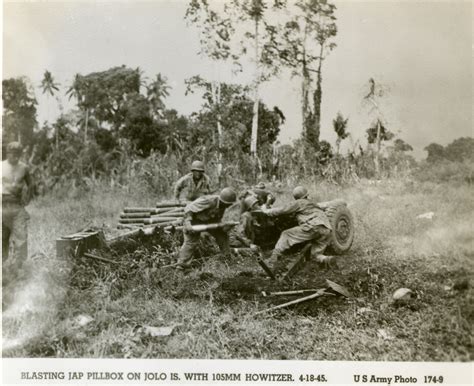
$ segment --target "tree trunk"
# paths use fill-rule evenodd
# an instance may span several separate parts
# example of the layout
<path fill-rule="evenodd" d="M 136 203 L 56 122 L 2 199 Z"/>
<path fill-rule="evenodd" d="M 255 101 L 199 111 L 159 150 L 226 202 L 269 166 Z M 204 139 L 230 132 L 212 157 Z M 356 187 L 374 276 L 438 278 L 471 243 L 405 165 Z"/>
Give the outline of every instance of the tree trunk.
<path fill-rule="evenodd" d="M 217 166 L 218 182 L 219 188 L 221 185 L 223 164 L 222 163 L 222 135 L 223 135 L 222 131 L 221 116 L 219 112 L 217 115 L 217 129 L 218 139 L 217 137 L 218 152 L 217 157 L 218 155 Z M 214 82 L 212 87 L 214 88 L 213 92 L 214 102 L 216 106 L 220 106 L 221 100 L 221 86 L 220 82 L 217 82 L 217 86 Z"/>
<path fill-rule="evenodd" d="M 379 156 L 380 158 L 381 137 L 380 139 L 381 133 L 381 124 L 380 120 L 377 120 L 377 129 L 376 146 L 375 163 L 376 177 L 379 178 L 380 176 L 380 161 Z"/>
<path fill-rule="evenodd" d="M 259 65 L 259 60 L 258 37 L 258 20 L 255 20 L 255 67 L 254 90 L 254 96 L 253 115 L 252 120 L 251 143 L 251 148 L 250 150 L 252 157 L 256 157 L 257 151 L 258 120 L 259 96 L 259 84 L 260 80 Z"/>
<path fill-rule="evenodd" d="M 322 67 L 323 43 L 320 46 L 320 52 L 318 68 L 317 73 L 317 77 L 316 88 L 313 94 L 313 98 L 314 112 L 312 132 L 311 138 L 314 145 L 317 149 L 319 146 L 320 126 L 321 116 L 322 90 Z"/>
<path fill-rule="evenodd" d="M 309 72 L 306 67 L 306 63 L 303 61 L 302 78 L 302 86 L 301 90 L 302 94 L 302 117 L 303 133 L 303 137 L 308 141 L 310 129 L 309 124 L 311 120 L 311 113 L 309 105 L 309 97 L 308 99 L 310 82 Z"/>
<path fill-rule="evenodd" d="M 86 108 L 85 117 L 85 130 L 84 139 L 84 143 L 87 143 L 88 129 L 89 114 L 89 110 L 90 109 Z"/>

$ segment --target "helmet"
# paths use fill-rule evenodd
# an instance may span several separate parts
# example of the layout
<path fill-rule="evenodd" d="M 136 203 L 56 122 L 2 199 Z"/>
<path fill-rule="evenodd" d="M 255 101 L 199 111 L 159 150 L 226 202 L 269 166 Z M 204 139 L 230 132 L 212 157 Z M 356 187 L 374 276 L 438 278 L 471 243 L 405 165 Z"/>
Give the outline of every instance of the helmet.
<path fill-rule="evenodd" d="M 265 184 L 263 182 L 259 182 L 255 187 L 256 189 L 260 189 L 262 190 L 266 188 Z"/>
<path fill-rule="evenodd" d="M 10 142 L 7 146 L 7 152 L 20 152 L 22 151 L 22 147 L 20 143 L 18 142 Z"/>
<path fill-rule="evenodd" d="M 204 163 L 200 161 L 196 160 L 197 161 L 193 161 L 191 165 L 191 171 L 199 171 L 204 172 Z"/>
<path fill-rule="evenodd" d="M 245 210 L 249 210 L 252 209 L 253 206 L 258 203 L 258 199 L 255 196 L 251 195 L 247 197 L 246 197 L 244 201 L 244 206 Z"/>
<path fill-rule="evenodd" d="M 296 186 L 293 191 L 293 195 L 294 199 L 298 199 L 305 198 L 308 194 L 308 192 L 306 188 L 302 186 Z"/>
<path fill-rule="evenodd" d="M 220 201 L 226 204 L 231 204 L 235 202 L 236 200 L 236 194 L 232 188 L 228 188 L 228 187 L 221 190 L 219 197 Z"/>

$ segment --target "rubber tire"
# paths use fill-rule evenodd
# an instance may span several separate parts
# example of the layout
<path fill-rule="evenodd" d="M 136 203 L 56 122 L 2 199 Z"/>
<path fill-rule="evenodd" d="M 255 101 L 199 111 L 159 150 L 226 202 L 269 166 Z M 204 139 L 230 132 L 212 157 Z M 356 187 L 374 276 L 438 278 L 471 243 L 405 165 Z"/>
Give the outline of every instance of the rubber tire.
<path fill-rule="evenodd" d="M 338 255 L 346 253 L 352 245 L 354 237 L 355 230 L 353 217 L 350 211 L 345 204 L 338 201 L 334 205 L 330 205 L 325 209 L 325 213 L 329 219 L 332 227 L 331 238 L 330 244 L 328 248 L 328 252 Z"/>

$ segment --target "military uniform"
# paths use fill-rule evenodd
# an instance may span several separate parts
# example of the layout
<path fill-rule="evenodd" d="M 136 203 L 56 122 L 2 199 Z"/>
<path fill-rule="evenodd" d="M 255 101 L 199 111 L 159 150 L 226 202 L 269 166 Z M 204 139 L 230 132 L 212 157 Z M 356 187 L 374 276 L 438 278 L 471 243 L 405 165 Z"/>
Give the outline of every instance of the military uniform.
<path fill-rule="evenodd" d="M 255 228 L 259 226 L 254 216 L 249 212 L 244 212 L 240 217 L 239 225 L 230 232 L 231 242 L 232 246 L 239 247 L 250 247 L 250 245 L 255 244 L 256 232 Z"/>
<path fill-rule="evenodd" d="M 203 196 L 190 203 L 185 207 L 183 237 L 184 235 L 184 242 L 179 252 L 178 265 L 185 267 L 189 265 L 193 258 L 199 244 L 200 237 L 200 233 L 191 232 L 186 229 L 187 226 L 192 225 L 218 223 L 222 220 L 226 207 L 220 200 L 218 195 L 211 195 L 207 196 Z M 225 254 L 230 254 L 228 233 L 222 229 L 216 229 L 208 231 L 215 239 L 221 251 Z"/>
<path fill-rule="evenodd" d="M 204 174 L 196 181 L 193 176 L 193 173 L 191 172 L 180 178 L 177 182 L 175 186 L 175 198 L 179 200 L 183 189 L 185 192 L 185 200 L 192 201 L 200 197 L 205 195 L 210 194 L 210 179 L 208 175 Z"/>
<path fill-rule="evenodd" d="M 293 227 L 282 232 L 273 252 L 272 257 L 273 262 L 292 247 L 298 244 L 306 242 L 311 242 L 311 256 L 315 257 L 319 254 L 322 254 L 329 243 L 331 231 L 331 225 L 324 211 L 315 204 L 306 198 L 301 198 L 281 208 L 270 209 L 265 211 L 266 215 L 270 217 L 275 217 L 285 215 L 290 215 L 295 216 L 299 226 Z"/>

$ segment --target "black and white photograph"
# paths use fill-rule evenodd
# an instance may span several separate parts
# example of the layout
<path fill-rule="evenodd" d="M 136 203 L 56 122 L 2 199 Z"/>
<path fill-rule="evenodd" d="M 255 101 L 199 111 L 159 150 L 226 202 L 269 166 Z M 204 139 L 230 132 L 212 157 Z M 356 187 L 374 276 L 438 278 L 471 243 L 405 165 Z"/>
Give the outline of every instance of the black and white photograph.
<path fill-rule="evenodd" d="M 472 1 L 201 0 L 155 1 L 3 1 L 2 139 L 2 359 L 102 359 L 239 360 L 270 365 L 294 361 L 407 362 L 472 363 L 474 310 L 474 170 L 472 30 Z M 317 372 L 272 379 L 217 372 L 213 373 L 150 373 L 133 380 L 157 382 L 255 382 L 332 383 L 331 374 Z M 24 368 L 21 374 L 22 383 L 64 379 Z M 401 377 L 398 383 L 451 383 L 442 372 L 413 381 Z M 70 372 L 63 381 L 112 381 L 116 378 L 83 378 Z M 371 379 L 367 382 L 389 384 L 397 380 Z M 363 382 L 363 375 L 350 375 L 350 382 Z"/>

